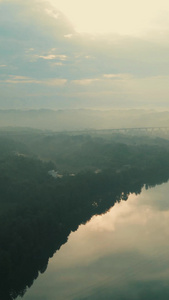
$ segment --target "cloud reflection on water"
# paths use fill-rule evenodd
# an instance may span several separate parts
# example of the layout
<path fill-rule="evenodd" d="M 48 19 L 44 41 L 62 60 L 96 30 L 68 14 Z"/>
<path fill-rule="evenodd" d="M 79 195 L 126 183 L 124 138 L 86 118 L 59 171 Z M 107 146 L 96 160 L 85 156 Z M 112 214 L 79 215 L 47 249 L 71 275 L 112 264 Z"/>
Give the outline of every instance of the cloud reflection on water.
<path fill-rule="evenodd" d="M 167 204 L 169 188 L 169 184 L 167 183 L 148 190 L 144 190 L 140 195 L 130 195 L 127 201 L 122 201 L 114 206 L 107 214 L 99 216 L 95 216 L 85 225 L 81 225 L 77 231 L 72 233 L 69 237 L 68 243 L 62 246 L 60 251 L 51 260 L 47 272 L 39 277 L 32 288 L 27 293 L 24 298 L 25 300 L 36 299 L 52 300 L 57 298 L 58 300 L 69 299 L 79 300 L 86 299 L 144 299 L 166 299 L 169 295 L 169 289 L 167 283 L 169 276 L 169 258 L 168 254 L 169 238 L 169 208 Z"/>

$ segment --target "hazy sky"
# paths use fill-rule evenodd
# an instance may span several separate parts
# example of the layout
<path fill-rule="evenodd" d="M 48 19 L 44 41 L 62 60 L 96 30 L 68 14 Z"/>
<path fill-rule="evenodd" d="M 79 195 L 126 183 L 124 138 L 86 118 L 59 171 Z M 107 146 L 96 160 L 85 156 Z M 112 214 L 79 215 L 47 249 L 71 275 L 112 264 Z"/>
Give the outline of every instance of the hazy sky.
<path fill-rule="evenodd" d="M 19 0 L 0 0 L 0 108 L 85 108 L 89 107 L 94 108 L 132 108 L 142 107 L 153 108 L 169 108 L 169 1 L 163 0 L 138 0 L 121 0 L 117 1 L 111 0 L 70 0 L 31 0 L 27 1 Z"/>

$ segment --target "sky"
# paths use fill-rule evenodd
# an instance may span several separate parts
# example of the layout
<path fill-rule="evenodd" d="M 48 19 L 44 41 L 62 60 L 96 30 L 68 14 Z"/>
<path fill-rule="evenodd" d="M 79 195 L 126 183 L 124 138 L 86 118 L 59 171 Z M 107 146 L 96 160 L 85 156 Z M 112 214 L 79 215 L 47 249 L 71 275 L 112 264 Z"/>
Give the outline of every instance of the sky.
<path fill-rule="evenodd" d="M 169 2 L 165 0 L 141 0 L 121 0 L 117 1 L 111 0 L 47 0 L 0 0 L 0 109 L 37 109 L 41 108 L 58 109 L 86 108 L 97 109 L 130 108 L 169 109 Z"/>

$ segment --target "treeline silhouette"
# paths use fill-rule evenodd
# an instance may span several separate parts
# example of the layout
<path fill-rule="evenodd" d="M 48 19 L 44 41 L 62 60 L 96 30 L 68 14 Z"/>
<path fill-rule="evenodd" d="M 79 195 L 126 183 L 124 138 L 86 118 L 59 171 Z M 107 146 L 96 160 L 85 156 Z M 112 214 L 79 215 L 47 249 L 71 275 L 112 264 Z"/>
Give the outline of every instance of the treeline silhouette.
<path fill-rule="evenodd" d="M 169 151 L 167 147 L 150 145 L 146 146 L 138 145 L 133 146 L 120 143 L 113 144 L 117 150 L 111 153 L 107 157 L 113 156 L 115 163 L 105 167 L 101 172 L 96 174 L 91 170 L 85 170 L 78 173 L 73 177 L 66 175 L 62 178 L 54 178 L 47 173 L 55 167 L 54 163 L 42 161 L 27 154 L 19 154 L 16 150 L 17 141 L 15 145 L 8 139 L 5 147 L 5 140 L 0 142 L 0 151 L 1 155 L 0 164 L 0 299 L 7 300 L 15 299 L 18 295 L 23 296 L 27 288 L 31 286 L 33 282 L 38 276 L 39 272 L 45 272 L 49 258 L 65 243 L 71 231 L 75 231 L 80 224 L 85 224 L 93 215 L 102 214 L 109 210 L 116 202 L 122 199 L 127 200 L 129 193 L 140 193 L 145 184 L 147 188 L 167 181 L 169 178 Z M 103 150 L 103 161 L 104 159 L 105 152 Z M 133 159 L 131 153 L 134 152 Z M 17 147 L 21 147 L 20 143 Z"/>

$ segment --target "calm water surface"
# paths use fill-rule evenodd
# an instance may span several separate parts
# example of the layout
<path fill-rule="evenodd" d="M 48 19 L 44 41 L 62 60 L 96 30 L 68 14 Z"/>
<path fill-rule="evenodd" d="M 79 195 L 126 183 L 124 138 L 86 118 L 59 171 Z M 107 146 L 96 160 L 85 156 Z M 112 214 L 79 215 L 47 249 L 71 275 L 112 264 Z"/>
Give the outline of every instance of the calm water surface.
<path fill-rule="evenodd" d="M 118 203 L 107 213 L 101 216 L 95 216 L 85 225 L 81 225 L 78 230 L 70 235 L 67 243 L 60 248 L 60 249 L 50 261 L 46 272 L 38 277 L 33 286 L 27 292 L 23 298 L 25 300 L 63 300 L 68 299 L 72 300 L 99 299 L 129 300 L 134 299 L 154 300 L 159 299 L 169 299 L 169 182 L 148 190 L 143 189 L 142 193 L 138 195 L 131 194 L 127 201 L 122 201 Z"/>

